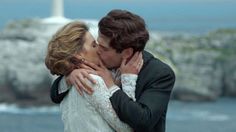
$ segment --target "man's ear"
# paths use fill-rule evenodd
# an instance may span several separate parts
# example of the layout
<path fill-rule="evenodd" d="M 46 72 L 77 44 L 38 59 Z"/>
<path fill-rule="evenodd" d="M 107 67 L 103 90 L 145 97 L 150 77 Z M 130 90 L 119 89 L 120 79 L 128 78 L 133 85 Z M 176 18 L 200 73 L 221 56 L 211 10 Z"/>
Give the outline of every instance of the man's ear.
<path fill-rule="evenodd" d="M 134 51 L 133 48 L 126 48 L 128 49 L 124 49 L 121 53 L 122 55 L 122 59 L 126 59 L 131 57 L 132 56 Z"/>

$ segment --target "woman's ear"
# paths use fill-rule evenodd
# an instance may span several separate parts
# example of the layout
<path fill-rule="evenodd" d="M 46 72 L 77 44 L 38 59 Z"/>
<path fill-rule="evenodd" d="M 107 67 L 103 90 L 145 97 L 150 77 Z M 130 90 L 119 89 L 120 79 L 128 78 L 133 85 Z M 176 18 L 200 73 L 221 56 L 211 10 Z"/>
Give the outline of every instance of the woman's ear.
<path fill-rule="evenodd" d="M 131 57 L 132 57 L 134 49 L 133 51 L 133 48 L 126 48 L 128 49 L 124 49 L 121 53 L 122 55 L 122 59 L 127 59 Z"/>

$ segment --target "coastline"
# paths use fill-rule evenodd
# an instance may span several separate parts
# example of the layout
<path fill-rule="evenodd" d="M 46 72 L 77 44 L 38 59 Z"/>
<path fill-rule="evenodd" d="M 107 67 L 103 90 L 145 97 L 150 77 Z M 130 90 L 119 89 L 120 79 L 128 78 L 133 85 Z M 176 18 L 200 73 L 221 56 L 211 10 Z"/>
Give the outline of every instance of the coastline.
<path fill-rule="evenodd" d="M 151 31 L 150 38 L 145 49 L 153 53 L 153 55 L 171 66 L 176 75 L 176 83 L 173 92 L 172 99 L 187 101 L 194 101 L 198 102 L 209 101 L 215 101 L 222 97 L 236 97 L 236 81 L 234 77 L 236 74 L 235 48 L 236 29 L 219 29 L 202 34 L 197 34 L 173 32 L 163 32 Z M 56 77 L 55 76 L 51 76 L 44 64 L 44 56 L 47 44 L 52 34 L 61 26 L 60 24 L 56 25 L 44 23 L 38 19 L 28 20 L 14 21 L 7 26 L 4 31 L 0 32 L 0 44 L 2 48 L 0 51 L 0 58 L 2 65 L 0 65 L 0 90 L 4 93 L 0 97 L 0 102 L 17 103 L 20 107 L 35 106 L 41 106 L 45 105 L 52 106 L 49 93 L 51 84 Z M 97 30 L 95 21 L 87 20 L 88 23 L 95 35 Z"/>

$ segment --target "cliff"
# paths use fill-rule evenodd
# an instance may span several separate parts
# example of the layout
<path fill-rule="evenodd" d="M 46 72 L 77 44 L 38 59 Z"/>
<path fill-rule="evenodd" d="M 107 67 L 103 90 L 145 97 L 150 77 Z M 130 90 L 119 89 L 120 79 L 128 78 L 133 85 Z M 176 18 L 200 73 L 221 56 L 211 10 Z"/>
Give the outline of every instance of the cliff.
<path fill-rule="evenodd" d="M 186 34 L 162 34 L 152 31 L 150 40 L 145 48 L 153 53 L 157 57 L 169 64 L 174 70 L 176 74 L 176 84 L 171 98 L 188 101 L 210 101 L 215 100 L 222 96 L 236 96 L 236 53 L 236 30 L 223 30 L 219 30 L 200 35 Z M 49 24 L 37 19 L 26 20 L 14 21 L 8 24 L 0 34 L 0 59 L 1 63 L 0 68 L 0 102 L 16 103 L 26 105 L 39 105 L 43 104 L 50 105 L 52 104 L 49 97 L 49 89 L 52 82 L 55 77 L 51 76 L 44 64 L 44 60 L 48 42 L 53 33 L 65 23 Z M 96 36 L 97 29 L 95 21 L 89 21 L 83 20 L 90 25 L 92 33 Z"/>

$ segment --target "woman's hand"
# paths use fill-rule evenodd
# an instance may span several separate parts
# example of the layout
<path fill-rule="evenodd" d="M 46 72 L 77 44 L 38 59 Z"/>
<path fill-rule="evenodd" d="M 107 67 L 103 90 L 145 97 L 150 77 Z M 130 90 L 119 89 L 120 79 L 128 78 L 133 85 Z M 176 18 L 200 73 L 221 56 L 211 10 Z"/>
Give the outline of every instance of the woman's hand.
<path fill-rule="evenodd" d="M 138 74 L 140 71 L 143 65 L 143 63 L 142 52 L 136 52 L 132 57 L 130 60 L 124 59 L 123 58 L 122 63 L 119 69 L 120 69 L 121 74 Z"/>
<path fill-rule="evenodd" d="M 93 89 L 87 84 L 87 80 L 91 81 L 94 84 L 96 84 L 96 81 L 92 79 L 92 77 L 88 74 L 97 74 L 94 70 L 82 68 L 78 69 L 73 70 L 66 78 L 65 78 L 68 85 L 74 85 L 79 93 L 81 94 L 79 95 L 83 95 L 83 91 L 87 92 L 86 93 L 91 95 L 93 93 Z"/>

